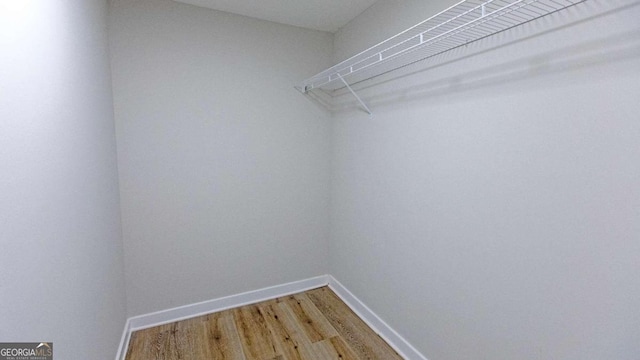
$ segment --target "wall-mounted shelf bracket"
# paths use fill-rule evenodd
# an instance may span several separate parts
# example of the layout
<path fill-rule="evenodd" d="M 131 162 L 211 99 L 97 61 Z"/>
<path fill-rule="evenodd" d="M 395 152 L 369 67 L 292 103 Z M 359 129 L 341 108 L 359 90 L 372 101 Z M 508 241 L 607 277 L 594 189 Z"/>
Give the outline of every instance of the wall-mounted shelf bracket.
<path fill-rule="evenodd" d="M 372 115 L 372 112 L 364 102 L 357 94 L 340 74 L 337 74 L 338 78 L 343 82 L 346 87 L 357 100 L 366 112 L 370 115 Z"/>

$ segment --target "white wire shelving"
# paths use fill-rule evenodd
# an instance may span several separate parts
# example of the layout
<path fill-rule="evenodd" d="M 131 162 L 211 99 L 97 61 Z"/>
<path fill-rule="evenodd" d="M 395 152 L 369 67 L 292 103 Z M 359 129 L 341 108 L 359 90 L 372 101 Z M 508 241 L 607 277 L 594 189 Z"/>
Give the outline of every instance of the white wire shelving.
<path fill-rule="evenodd" d="M 369 109 L 349 85 L 361 82 L 432 57 L 508 29 L 583 2 L 587 0 L 464 0 L 402 32 L 354 56 L 303 81 L 296 88 L 304 93 L 317 89 L 332 91 L 346 87 L 369 113 Z"/>

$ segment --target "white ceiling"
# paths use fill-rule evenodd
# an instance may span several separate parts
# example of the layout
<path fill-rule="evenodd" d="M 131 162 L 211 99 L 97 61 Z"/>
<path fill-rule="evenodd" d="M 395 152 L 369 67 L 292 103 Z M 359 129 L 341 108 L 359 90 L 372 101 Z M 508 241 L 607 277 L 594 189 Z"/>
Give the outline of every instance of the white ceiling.
<path fill-rule="evenodd" d="M 174 0 L 176 1 L 260 19 L 322 31 L 335 32 L 378 0 Z"/>

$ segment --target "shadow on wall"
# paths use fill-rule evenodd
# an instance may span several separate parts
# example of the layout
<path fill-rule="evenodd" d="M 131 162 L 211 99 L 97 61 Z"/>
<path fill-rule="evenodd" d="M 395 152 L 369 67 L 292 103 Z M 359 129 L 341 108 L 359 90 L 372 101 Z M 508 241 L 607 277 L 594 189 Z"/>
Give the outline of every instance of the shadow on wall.
<path fill-rule="evenodd" d="M 640 0 L 631 4 L 603 11 L 597 7 L 578 9 L 591 15 L 558 13 L 531 22 L 408 66 L 352 85 L 366 103 L 373 107 L 378 107 L 442 97 L 458 93 L 503 86 L 507 84 L 525 81 L 547 75 L 560 74 L 627 60 L 640 58 L 640 28 L 623 31 L 595 39 L 598 29 L 592 29 L 580 38 L 589 39 L 582 41 L 549 41 L 546 37 L 561 31 L 581 31 L 584 26 L 588 27 L 599 21 L 609 21 L 618 14 L 640 7 Z M 331 92 L 318 89 L 308 93 L 309 98 L 334 113 L 359 112 L 359 105 L 344 87 Z M 539 21 L 547 21 L 557 25 L 551 29 Z M 537 26 L 544 26 L 547 30 L 535 32 Z"/>

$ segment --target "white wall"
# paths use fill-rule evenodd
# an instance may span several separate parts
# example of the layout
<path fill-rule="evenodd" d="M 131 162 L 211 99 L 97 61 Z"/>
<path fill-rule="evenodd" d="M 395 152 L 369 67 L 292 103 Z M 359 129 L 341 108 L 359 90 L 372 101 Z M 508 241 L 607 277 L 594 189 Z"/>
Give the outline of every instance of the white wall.
<path fill-rule="evenodd" d="M 640 22 L 640 6 L 629 1 L 589 1 L 577 7 L 473 45 L 442 58 L 443 66 L 427 63 L 429 69 L 404 78 L 388 77 L 382 82 L 360 84 L 356 87 L 373 109 L 373 118 L 351 107 L 337 112 L 333 131 L 331 272 L 430 359 L 637 359 L 640 354 L 640 157 Z M 335 38 L 336 60 L 345 58 L 412 24 L 419 15 L 425 18 L 454 1 L 436 2 L 431 10 L 421 1 L 380 1 L 341 30 Z M 339 96 L 338 103 L 353 101 L 347 96 Z M 613 10 L 623 4 L 633 4 L 622 10 Z"/>
<path fill-rule="evenodd" d="M 332 49 L 332 34 L 290 27 L 163 0 L 115 1 L 111 1 L 110 34 L 125 254 L 129 316 L 141 314 L 327 273 L 329 218 L 330 116 L 322 109 L 292 88 L 301 79 L 330 65 Z"/>
<path fill-rule="evenodd" d="M 55 359 L 72 359 L 79 358 L 108 359 L 114 356 L 125 321 L 125 293 L 117 175 L 117 168 L 106 25 L 107 7 L 104 1 L 69 0 L 65 1 L 20 0 L 0 2 L 0 170 L 0 337 L 2 342 L 26 342 L 53 341 Z"/>

